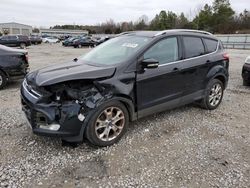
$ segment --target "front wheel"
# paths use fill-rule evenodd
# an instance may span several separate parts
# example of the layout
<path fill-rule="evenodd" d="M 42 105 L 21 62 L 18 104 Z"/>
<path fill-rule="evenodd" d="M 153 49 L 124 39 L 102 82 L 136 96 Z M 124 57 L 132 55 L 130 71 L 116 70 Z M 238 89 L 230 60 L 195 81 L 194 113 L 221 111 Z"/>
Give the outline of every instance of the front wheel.
<path fill-rule="evenodd" d="M 127 125 L 128 127 L 129 119 L 129 115 L 127 110 L 125 106 L 121 103 L 117 101 L 112 101 L 102 105 L 98 108 L 94 114 L 90 119 L 86 128 L 86 130 L 85 134 L 90 143 L 94 145 L 103 147 L 105 146 L 109 146 L 117 142 L 118 142 L 125 132 Z"/>
<path fill-rule="evenodd" d="M 21 50 L 22 49 L 26 48 L 26 44 L 25 43 L 21 43 L 20 46 Z"/>
<path fill-rule="evenodd" d="M 3 87 L 4 89 L 4 85 L 5 86 L 7 82 L 7 78 L 5 74 L 0 70 L 0 91 Z"/>
<path fill-rule="evenodd" d="M 224 88 L 223 84 L 220 80 L 216 79 L 212 79 L 208 84 L 205 92 L 205 96 L 202 100 L 200 104 L 202 108 L 210 110 L 213 110 L 217 108 L 220 104 L 222 100 L 224 92 Z"/>

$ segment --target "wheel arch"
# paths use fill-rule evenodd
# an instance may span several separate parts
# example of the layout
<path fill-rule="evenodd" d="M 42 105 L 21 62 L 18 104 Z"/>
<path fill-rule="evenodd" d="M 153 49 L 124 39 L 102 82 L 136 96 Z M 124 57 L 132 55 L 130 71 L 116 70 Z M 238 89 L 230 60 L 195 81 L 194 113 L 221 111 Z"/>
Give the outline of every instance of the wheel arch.
<path fill-rule="evenodd" d="M 207 83 L 209 83 L 209 81 L 213 79 L 217 79 L 221 81 L 223 84 L 224 90 L 227 86 L 228 78 L 228 72 L 225 68 L 225 67 L 218 65 L 220 66 L 216 66 L 210 69 L 207 75 Z"/>
<path fill-rule="evenodd" d="M 132 121 L 136 120 L 137 118 L 137 114 L 136 114 L 134 105 L 133 100 L 129 97 L 125 95 L 119 95 L 112 97 L 111 101 L 112 100 L 116 100 L 120 102 L 125 106 L 128 111 L 129 115 L 129 120 Z"/>
<path fill-rule="evenodd" d="M 9 76 L 7 72 L 0 67 L 0 72 L 4 73 L 7 78 L 9 78 Z"/>

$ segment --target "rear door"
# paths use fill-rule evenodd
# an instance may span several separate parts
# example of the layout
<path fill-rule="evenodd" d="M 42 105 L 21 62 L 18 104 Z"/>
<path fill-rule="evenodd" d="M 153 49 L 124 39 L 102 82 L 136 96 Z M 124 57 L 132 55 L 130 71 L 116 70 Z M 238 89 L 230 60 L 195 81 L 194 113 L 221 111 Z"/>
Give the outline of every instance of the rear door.
<path fill-rule="evenodd" d="M 183 61 L 182 62 L 182 70 L 181 72 L 183 81 L 185 82 L 185 91 L 184 95 L 190 95 L 191 99 L 192 100 L 195 94 L 199 95 L 205 87 L 205 80 L 208 69 L 208 65 L 207 62 L 209 61 L 209 57 L 206 53 L 205 47 L 202 38 L 195 36 L 182 36 L 182 43 L 184 51 L 183 55 L 184 57 Z"/>
<path fill-rule="evenodd" d="M 145 71 L 137 74 L 137 81 L 136 85 L 137 97 L 137 102 L 138 114 L 140 118 L 146 115 L 167 109 L 167 107 L 178 106 L 181 97 L 183 93 L 184 82 L 182 81 L 180 73 L 180 62 L 177 61 L 180 59 L 179 47 L 180 47 L 179 43 L 180 41 L 178 37 L 169 37 L 159 41 L 144 53 L 143 59 L 149 59 L 153 58 L 159 61 L 159 67 L 155 69 L 145 69 Z"/>

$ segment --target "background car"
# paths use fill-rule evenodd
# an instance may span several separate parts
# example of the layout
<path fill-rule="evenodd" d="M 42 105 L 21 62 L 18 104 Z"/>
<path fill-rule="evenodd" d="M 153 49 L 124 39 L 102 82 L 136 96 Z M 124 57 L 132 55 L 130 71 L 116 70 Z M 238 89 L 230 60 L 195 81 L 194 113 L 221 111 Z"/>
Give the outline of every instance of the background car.
<path fill-rule="evenodd" d="M 103 37 L 99 38 L 93 39 L 97 44 L 98 45 L 109 40 L 111 38 L 109 37 Z"/>
<path fill-rule="evenodd" d="M 3 45 L 0 45 L 0 89 L 1 89 L 6 85 L 9 80 L 13 80 L 23 78 L 28 73 L 29 69 L 28 56 L 28 52 L 24 50 L 10 48 Z"/>
<path fill-rule="evenodd" d="M 243 66 L 242 71 L 243 85 L 246 86 L 250 86 L 250 56 L 248 56 L 245 61 L 245 64 Z"/>
<path fill-rule="evenodd" d="M 35 45 L 43 43 L 42 42 L 42 38 L 38 36 L 31 36 L 29 37 L 31 44 L 35 44 Z"/>
<path fill-rule="evenodd" d="M 54 37 L 45 37 L 47 38 L 43 38 L 42 41 L 45 43 L 59 43 L 60 41 L 58 38 Z"/>
<path fill-rule="evenodd" d="M 31 42 L 28 36 L 22 35 L 7 35 L 0 37 L 0 44 L 11 47 L 18 47 L 18 46 L 23 49 L 24 48 L 31 45 Z"/>
<path fill-rule="evenodd" d="M 95 45 L 99 44 L 95 41 L 90 38 L 92 37 L 83 37 L 79 39 L 73 41 L 73 46 L 76 48 L 80 48 L 84 46 L 91 47 L 97 46 Z"/>
<path fill-rule="evenodd" d="M 80 39 L 80 37 L 71 37 L 67 39 L 62 42 L 62 45 L 65 46 L 73 46 L 73 41 L 76 40 Z"/>

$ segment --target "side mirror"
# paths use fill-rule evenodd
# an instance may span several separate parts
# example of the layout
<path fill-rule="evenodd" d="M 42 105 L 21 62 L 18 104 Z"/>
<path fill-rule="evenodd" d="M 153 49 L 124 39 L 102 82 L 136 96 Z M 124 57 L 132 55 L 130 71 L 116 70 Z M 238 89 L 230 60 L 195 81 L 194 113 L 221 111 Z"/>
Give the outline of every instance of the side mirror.
<path fill-rule="evenodd" d="M 159 64 L 159 61 L 155 59 L 153 59 L 149 58 L 151 59 L 146 59 L 141 62 L 141 65 L 143 69 L 151 69 L 158 68 Z"/>

